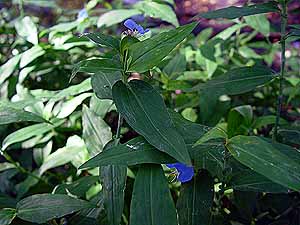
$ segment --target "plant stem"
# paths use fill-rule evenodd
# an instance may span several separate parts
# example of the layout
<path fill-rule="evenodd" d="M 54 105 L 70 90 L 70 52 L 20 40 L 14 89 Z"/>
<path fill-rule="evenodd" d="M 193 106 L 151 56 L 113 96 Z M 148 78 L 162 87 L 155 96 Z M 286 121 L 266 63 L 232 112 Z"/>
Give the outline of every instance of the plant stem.
<path fill-rule="evenodd" d="M 283 97 L 283 85 L 285 69 L 286 58 L 285 56 L 286 42 L 285 37 L 286 39 L 286 35 L 287 17 L 288 17 L 287 12 L 287 4 L 285 1 L 283 4 L 282 2 L 281 21 L 281 41 L 280 39 L 281 47 L 281 65 L 279 81 L 279 93 L 277 101 L 277 105 L 276 118 L 274 130 L 272 138 L 274 142 L 275 140 L 276 142 L 277 137 L 279 122 L 280 117 L 281 113 Z"/>
<path fill-rule="evenodd" d="M 119 112 L 118 122 L 116 134 L 115 141 L 115 145 L 118 145 L 120 140 L 120 133 L 123 120 L 123 119 L 120 113 Z"/>

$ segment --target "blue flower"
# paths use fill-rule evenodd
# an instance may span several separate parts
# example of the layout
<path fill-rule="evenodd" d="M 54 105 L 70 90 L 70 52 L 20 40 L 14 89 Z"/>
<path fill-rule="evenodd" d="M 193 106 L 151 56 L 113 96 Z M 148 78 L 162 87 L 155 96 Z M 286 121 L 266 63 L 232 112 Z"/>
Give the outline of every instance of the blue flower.
<path fill-rule="evenodd" d="M 167 167 L 171 168 L 175 168 L 177 170 L 178 174 L 178 180 L 182 183 L 188 182 L 189 181 L 193 178 L 194 174 L 194 170 L 193 167 L 189 166 L 184 165 L 186 164 L 178 163 L 174 163 L 172 164 L 167 164 Z"/>
<path fill-rule="evenodd" d="M 124 26 L 128 28 L 129 30 L 133 32 L 137 31 L 138 33 L 142 35 L 149 31 L 149 29 L 145 29 L 140 25 L 138 25 L 135 21 L 131 19 L 127 19 L 124 23 Z"/>
<path fill-rule="evenodd" d="M 79 20 L 83 20 L 88 17 L 88 13 L 86 9 L 84 8 L 80 10 L 77 15 L 77 19 Z"/>

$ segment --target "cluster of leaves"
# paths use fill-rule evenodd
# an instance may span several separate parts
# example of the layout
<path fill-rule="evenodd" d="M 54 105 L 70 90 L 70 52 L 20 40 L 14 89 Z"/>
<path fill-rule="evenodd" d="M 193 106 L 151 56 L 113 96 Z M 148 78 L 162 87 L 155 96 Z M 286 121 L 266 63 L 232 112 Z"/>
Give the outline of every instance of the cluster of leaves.
<path fill-rule="evenodd" d="M 185 224 L 189 225 L 226 224 L 297 224 L 300 182 L 299 123 L 299 104 L 299 65 L 296 59 L 298 52 L 292 52 L 287 62 L 289 68 L 284 79 L 285 88 L 283 92 L 286 99 L 276 140 L 271 140 L 272 128 L 276 122 L 275 107 L 279 83 L 278 73 L 270 69 L 280 46 L 269 44 L 271 25 L 263 13 L 274 12 L 282 14 L 286 1 L 223 9 L 199 15 L 208 19 L 224 18 L 233 20 L 231 26 L 214 36 L 211 29 L 206 29 L 195 37 L 192 33 L 197 23 L 179 26 L 169 1 L 148 1 L 136 3 L 132 9 L 119 9 L 106 12 L 97 20 L 87 17 L 98 1 L 91 1 L 76 21 L 62 23 L 38 33 L 38 27 L 29 15 L 18 19 L 14 26 L 3 24 L 5 44 L 14 35 L 12 46 L 1 44 L 1 51 L 12 51 L 13 56 L 0 67 L 0 117 L 3 161 L 0 165 L 0 225 L 17 224 L 64 224 L 89 225 L 93 224 L 168 225 Z M 121 37 L 96 32 L 83 33 L 87 28 L 93 31 L 95 25 L 108 27 L 140 13 L 163 20 L 179 27 L 162 32 L 155 29 L 140 35 L 132 25 Z M 177 172 L 165 166 L 174 163 L 194 168 L 193 179 L 183 183 L 171 182 Z M 291 25 L 292 30 L 281 39 L 288 43 L 299 38 L 299 25 Z M 259 32 L 266 38 L 259 42 L 253 41 Z M 245 27 L 252 27 L 250 34 L 240 32 Z M 73 31 L 82 33 L 80 37 L 73 36 Z M 70 79 L 74 83 L 67 86 Z"/>

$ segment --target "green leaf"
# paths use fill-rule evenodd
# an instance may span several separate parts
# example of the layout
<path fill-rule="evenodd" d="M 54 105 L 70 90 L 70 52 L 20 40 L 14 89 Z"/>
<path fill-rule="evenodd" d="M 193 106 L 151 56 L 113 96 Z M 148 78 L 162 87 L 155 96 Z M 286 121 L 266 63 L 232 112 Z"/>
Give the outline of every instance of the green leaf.
<path fill-rule="evenodd" d="M 70 80 L 71 80 L 75 77 L 78 72 L 84 72 L 93 74 L 96 73 L 102 72 L 107 73 L 119 71 L 122 71 L 122 67 L 120 62 L 118 60 L 112 59 L 103 58 L 99 58 L 97 59 L 90 59 L 84 60 L 75 65 L 74 70 L 73 68 L 72 74 Z"/>
<path fill-rule="evenodd" d="M 17 55 L 8 60 L 5 64 L 1 65 L 0 70 L 0 75 L 1 73 L 0 80 L 0 85 L 8 78 L 12 75 L 15 69 L 19 63 L 20 59 L 21 59 L 21 55 Z"/>
<path fill-rule="evenodd" d="M 39 57 L 45 54 L 45 50 L 41 47 L 38 45 L 36 45 L 26 51 L 22 53 L 20 61 L 20 68 L 23 68 Z"/>
<path fill-rule="evenodd" d="M 268 37 L 270 34 L 270 23 L 266 16 L 267 15 L 255 15 L 247 16 L 244 18 L 247 24 L 253 28 L 255 30 L 261 33 L 265 36 Z"/>
<path fill-rule="evenodd" d="M 68 214 L 70 214 L 83 209 L 89 208 L 93 208 L 94 205 L 86 201 L 69 197 L 68 195 L 56 194 L 36 194 L 38 195 L 33 195 L 26 198 L 17 203 L 17 216 L 25 221 L 29 221 L 35 223 L 44 223 L 52 219 L 59 218 Z"/>
<path fill-rule="evenodd" d="M 259 129 L 268 125 L 270 125 L 275 124 L 276 118 L 276 116 L 272 115 L 268 115 L 266 116 L 262 116 L 257 118 L 253 124 L 253 126 L 255 129 Z M 280 118 L 280 124 L 287 124 L 287 123 L 284 119 Z"/>
<path fill-rule="evenodd" d="M 61 104 L 61 106 L 59 112 L 56 117 L 60 119 L 61 119 L 65 118 L 69 116 L 75 111 L 77 107 L 81 105 L 84 100 L 92 96 L 92 93 L 83 93 Z"/>
<path fill-rule="evenodd" d="M 165 4 L 160 4 L 156 2 L 152 1 L 142 1 L 135 4 L 134 7 L 143 12 L 145 16 L 148 16 L 153 18 L 157 18 L 170 23 L 171 24 L 172 24 L 176 27 L 180 26 L 179 25 L 177 18 L 175 13 L 171 7 Z"/>
<path fill-rule="evenodd" d="M 80 169 L 92 168 L 94 167 L 110 165 L 125 165 L 129 166 L 141 164 L 146 163 L 159 164 L 163 164 L 175 162 L 173 158 L 166 154 L 158 150 L 149 144 L 142 137 L 138 137 L 131 140 L 124 144 L 111 147 L 106 151 L 102 152 L 82 165 Z"/>
<path fill-rule="evenodd" d="M 206 82 L 207 83 L 201 83 L 195 86 L 187 91 L 193 91 L 210 89 L 217 90 L 222 90 L 223 94 L 235 95 L 245 93 L 250 91 L 254 89 L 258 86 L 264 85 L 277 76 L 267 67 L 263 66 L 254 66 L 252 67 L 243 67 L 235 69 L 228 71 L 224 74 Z"/>
<path fill-rule="evenodd" d="M 167 153 L 179 161 L 189 165 L 191 164 L 190 158 L 183 139 L 181 135 L 176 130 L 168 113 L 162 98 L 156 90 L 152 86 L 141 80 L 131 80 L 127 86 L 122 81 L 118 81 L 113 87 L 113 98 L 119 113 L 124 117 L 130 126 L 144 137 L 148 142 L 159 150 Z"/>
<path fill-rule="evenodd" d="M 112 139 L 112 133 L 110 128 L 101 117 L 98 116 L 86 106 L 84 104 L 83 108 L 82 113 L 83 138 L 87 147 L 87 149 L 91 156 L 94 156 L 101 152 L 106 144 Z"/>
<path fill-rule="evenodd" d="M 103 46 L 109 47 L 114 49 L 118 51 L 120 50 L 120 41 L 117 39 L 111 36 L 105 35 L 101 33 L 85 33 L 80 36 L 85 37 L 87 37 L 89 40 L 98 45 Z"/>
<path fill-rule="evenodd" d="M 96 95 L 99 99 L 112 99 L 112 88 L 113 86 L 117 81 L 122 79 L 122 74 L 119 72 L 106 73 L 102 72 L 98 72 L 94 74 L 91 79 L 91 83 L 94 91 Z"/>
<path fill-rule="evenodd" d="M 28 112 L 24 110 L 20 109 L 17 109 L 10 106 L 6 106 L 4 103 L 0 102 L 0 125 L 12 123 L 23 122 L 23 121 L 40 122 L 47 122 L 42 117 L 34 113 Z"/>
<path fill-rule="evenodd" d="M 97 176 L 84 176 L 75 181 L 71 183 L 61 184 L 55 187 L 54 191 L 52 192 L 55 194 L 66 194 L 70 193 L 81 198 L 83 198 L 86 196 L 86 192 L 96 183 L 100 180 L 99 179 Z"/>
<path fill-rule="evenodd" d="M 299 127 L 298 129 L 295 128 L 294 130 L 292 127 L 288 129 L 282 128 L 281 127 L 278 131 L 278 134 L 282 139 L 285 143 L 289 143 L 297 145 L 300 145 L 300 131 Z"/>
<path fill-rule="evenodd" d="M 238 7 L 232 6 L 225 8 L 200 14 L 199 16 L 208 19 L 224 18 L 229 19 L 233 19 L 245 16 L 254 15 L 263 13 L 274 12 L 279 12 L 279 9 L 276 2 L 272 1 L 269 1 L 271 2 L 260 4 L 256 4 L 248 6 Z"/>
<path fill-rule="evenodd" d="M 234 157 L 236 159 L 243 164 L 260 174 L 281 185 L 289 188 L 295 190 L 299 190 L 300 186 L 300 168 L 299 163 L 294 161 L 295 157 L 291 158 L 281 152 L 269 143 L 258 137 L 252 136 L 235 136 L 228 141 L 227 148 Z"/>
<path fill-rule="evenodd" d="M 103 190 L 104 205 L 106 212 L 108 220 L 108 225 L 118 225 L 120 224 L 124 206 L 124 192 L 126 183 L 127 171 L 127 166 L 117 165 L 109 165 L 107 166 L 103 166 L 99 168 L 100 178 Z M 114 143 L 112 142 L 106 146 L 103 152 L 110 151 L 109 147 Z"/>
<path fill-rule="evenodd" d="M 38 38 L 37 27 L 29 16 L 27 16 L 15 22 L 15 27 L 18 34 L 19 35 L 24 38 L 29 42 L 33 44 L 34 45 L 38 44 Z"/>
<path fill-rule="evenodd" d="M 177 78 L 177 77 L 185 72 L 186 68 L 186 64 L 187 64 L 186 60 L 185 55 L 179 53 L 172 57 L 171 59 L 165 67 L 164 66 L 163 72 L 168 75 L 168 76 L 173 78 L 173 77 Z"/>
<path fill-rule="evenodd" d="M 117 10 L 110 10 L 109 12 L 105 13 L 99 17 L 97 24 L 98 27 L 106 26 L 107 27 L 117 24 L 135 15 L 141 14 L 143 13 L 139 10 L 135 9 L 119 9 Z"/>
<path fill-rule="evenodd" d="M 52 121 L 52 124 L 48 123 L 44 123 L 32 125 L 18 130 L 8 135 L 4 140 L 2 144 L 2 148 L 1 150 L 3 151 L 9 146 L 16 143 L 24 141 L 35 136 L 37 136 L 46 133 L 50 131 L 56 127 L 61 125 L 64 121 L 62 120 L 54 120 L 56 121 Z"/>
<path fill-rule="evenodd" d="M 16 210 L 14 209 L 7 208 L 3 209 L 0 209 L 0 225 L 8 225 L 12 222 L 16 215 Z"/>
<path fill-rule="evenodd" d="M 86 148 L 83 141 L 80 137 L 76 136 L 70 136 L 67 141 L 66 146 L 58 149 L 47 157 L 44 161 L 42 165 L 39 169 L 39 175 L 41 175 L 46 171 L 53 168 L 64 165 L 65 164 L 70 162 L 76 158 L 81 152 L 86 151 Z"/>
<path fill-rule="evenodd" d="M 147 164 L 143 164 L 139 169 L 134 185 L 132 198 L 130 210 L 131 213 L 130 218 L 130 225 L 156 225 L 160 224 L 167 225 L 173 225 L 177 224 L 176 211 L 171 195 L 166 178 L 162 169 L 160 165 Z"/>
<path fill-rule="evenodd" d="M 234 190 L 245 191 L 261 192 L 276 193 L 286 193 L 288 192 L 288 188 L 273 182 L 264 176 L 261 175 L 249 169 L 248 169 L 243 170 L 238 172 L 234 172 L 232 177 L 228 185 L 228 188 L 233 188 Z"/>
<path fill-rule="evenodd" d="M 176 207 L 178 212 L 179 224 L 186 225 L 206 225 L 210 223 L 210 210 L 212 206 L 213 202 L 214 194 L 214 180 L 208 172 L 202 169 L 198 175 L 194 177 L 192 181 L 189 182 L 182 185 L 182 189 L 179 196 Z"/>
<path fill-rule="evenodd" d="M 226 131 L 226 127 L 224 127 L 224 124 L 220 124 L 215 127 L 214 127 L 208 131 L 208 132 L 203 135 L 201 135 L 200 139 L 195 143 L 193 147 L 195 147 L 213 139 L 227 139 L 228 136 Z"/>
<path fill-rule="evenodd" d="M 193 30 L 196 27 L 197 23 L 191 23 L 187 25 L 182 26 L 170 31 L 161 33 L 153 37 L 140 42 L 134 44 L 129 47 L 129 55 L 128 55 L 130 62 L 128 69 L 128 72 L 138 72 L 142 73 L 147 71 L 158 65 L 170 52 L 190 34 Z"/>

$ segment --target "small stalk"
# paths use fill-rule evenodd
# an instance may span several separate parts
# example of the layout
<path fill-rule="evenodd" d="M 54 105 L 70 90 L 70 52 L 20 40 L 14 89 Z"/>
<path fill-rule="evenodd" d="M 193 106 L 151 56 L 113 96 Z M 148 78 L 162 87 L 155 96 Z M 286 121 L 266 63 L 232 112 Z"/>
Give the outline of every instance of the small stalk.
<path fill-rule="evenodd" d="M 116 134 L 115 141 L 115 145 L 118 145 L 120 141 L 121 130 L 122 122 L 123 124 L 123 119 L 120 113 L 119 112 L 118 122 Z"/>
<path fill-rule="evenodd" d="M 276 118 L 274 130 L 272 137 L 273 141 L 276 141 L 277 137 L 278 131 L 279 122 L 282 108 L 283 94 L 283 86 L 285 70 L 286 56 L 285 58 L 286 42 L 286 35 L 287 19 L 288 15 L 287 14 L 287 3 L 286 1 L 282 3 L 281 18 L 281 41 L 280 39 L 281 47 L 281 65 L 279 81 L 279 94 L 277 99 L 277 103 Z"/>

